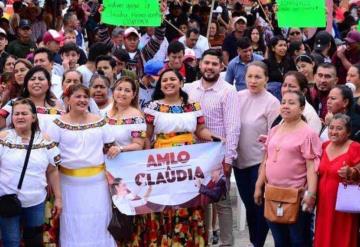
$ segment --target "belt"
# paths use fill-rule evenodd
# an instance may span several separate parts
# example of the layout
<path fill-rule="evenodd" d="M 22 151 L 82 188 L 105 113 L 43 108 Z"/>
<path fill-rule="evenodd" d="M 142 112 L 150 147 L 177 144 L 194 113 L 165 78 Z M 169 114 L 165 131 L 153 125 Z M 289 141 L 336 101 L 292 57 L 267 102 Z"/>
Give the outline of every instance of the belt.
<path fill-rule="evenodd" d="M 105 170 L 105 165 L 104 163 L 102 164 L 97 166 L 91 167 L 86 167 L 75 169 L 70 169 L 62 166 L 61 165 L 59 169 L 61 173 L 68 176 L 79 177 L 87 177 L 94 176 L 99 174 Z"/>

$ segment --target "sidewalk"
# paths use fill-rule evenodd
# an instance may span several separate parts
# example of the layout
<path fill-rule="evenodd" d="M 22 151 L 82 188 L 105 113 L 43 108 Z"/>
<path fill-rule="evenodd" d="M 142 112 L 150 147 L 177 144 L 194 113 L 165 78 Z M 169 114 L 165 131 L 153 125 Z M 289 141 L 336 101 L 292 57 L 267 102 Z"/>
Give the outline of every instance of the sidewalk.
<path fill-rule="evenodd" d="M 245 211 L 240 214 L 237 203 L 238 197 L 236 184 L 234 179 L 232 176 L 231 181 L 231 188 L 230 193 L 232 205 L 233 213 L 233 231 L 234 243 L 234 247 L 246 247 L 251 245 L 249 245 L 250 243 L 249 238 L 248 229 L 246 225 L 246 222 L 241 222 L 241 217 L 245 217 Z M 274 245 L 273 241 L 270 230 L 269 232 L 264 247 L 273 247 Z M 244 230 L 240 230 L 241 226 L 237 224 L 241 223 L 245 223 L 245 228 Z M 218 245 L 212 245 L 215 246 L 220 246 Z"/>

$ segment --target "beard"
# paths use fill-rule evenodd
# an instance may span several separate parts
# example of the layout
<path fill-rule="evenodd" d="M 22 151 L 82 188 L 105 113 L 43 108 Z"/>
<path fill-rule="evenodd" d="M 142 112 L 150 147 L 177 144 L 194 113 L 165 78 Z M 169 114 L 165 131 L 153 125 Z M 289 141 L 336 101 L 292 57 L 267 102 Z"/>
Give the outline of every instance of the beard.
<path fill-rule="evenodd" d="M 205 81 L 210 82 L 214 82 L 218 81 L 218 80 L 220 76 L 220 74 L 215 74 L 211 76 L 206 76 L 205 74 L 207 73 L 202 73 L 202 76 Z"/>

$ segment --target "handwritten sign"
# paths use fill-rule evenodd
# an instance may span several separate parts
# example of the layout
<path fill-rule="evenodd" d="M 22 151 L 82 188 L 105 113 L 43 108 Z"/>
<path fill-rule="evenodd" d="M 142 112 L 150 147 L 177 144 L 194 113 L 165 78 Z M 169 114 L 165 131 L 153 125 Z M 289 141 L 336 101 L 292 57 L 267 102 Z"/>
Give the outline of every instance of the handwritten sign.
<path fill-rule="evenodd" d="M 120 26 L 160 26 L 161 22 L 161 17 L 160 8 L 158 0 L 130 0 L 104 0 L 104 10 L 102 14 L 102 21 L 105 23 Z"/>
<path fill-rule="evenodd" d="M 326 27 L 326 7 L 325 0 L 278 0 L 278 12 L 277 14 L 279 27 L 299 27 L 297 28 L 306 27 Z"/>

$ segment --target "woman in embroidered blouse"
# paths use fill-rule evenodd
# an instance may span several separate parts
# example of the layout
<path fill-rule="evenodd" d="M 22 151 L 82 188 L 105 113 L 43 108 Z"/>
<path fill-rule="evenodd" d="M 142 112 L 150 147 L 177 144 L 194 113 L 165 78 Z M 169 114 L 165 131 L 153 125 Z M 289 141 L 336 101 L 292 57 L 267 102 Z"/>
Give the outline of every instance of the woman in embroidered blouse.
<path fill-rule="evenodd" d="M 204 118 L 200 109 L 200 103 L 188 103 L 188 96 L 181 88 L 183 84 L 183 77 L 176 70 L 168 69 L 161 73 L 153 95 L 153 100 L 144 110 L 146 115 L 147 129 L 147 139 L 146 147 L 162 148 L 174 146 L 189 145 L 195 143 L 195 136 L 206 141 L 212 141 L 213 137 L 204 124 Z M 159 213 L 153 213 L 142 216 L 143 221 L 137 222 L 138 226 L 136 230 L 133 244 L 136 246 L 148 246 L 152 245 L 161 246 L 179 245 L 186 246 L 205 246 L 207 241 L 204 223 L 204 211 L 202 207 L 194 208 L 181 208 L 177 210 L 169 209 Z M 154 141 L 152 146 L 150 140 Z"/>
<path fill-rule="evenodd" d="M 116 81 L 112 89 L 113 101 L 112 108 L 106 114 L 106 120 L 109 126 L 109 128 L 116 141 L 117 147 L 113 148 L 117 151 L 115 154 L 126 151 L 134 151 L 143 149 L 146 135 L 146 126 L 144 118 L 138 107 L 138 88 L 136 82 L 130 78 L 126 77 L 123 77 Z"/>
<path fill-rule="evenodd" d="M 103 147 L 109 147 L 115 140 L 108 128 L 105 121 L 98 116 L 88 112 L 88 105 L 90 96 L 89 91 L 85 86 L 79 84 L 70 86 L 67 91 L 65 96 L 68 97 L 68 103 L 70 108 L 69 112 L 54 120 L 52 125 L 49 126 L 48 133 L 54 141 L 59 143 L 59 148 L 62 155 L 62 165 L 59 170 L 60 172 L 60 181 L 64 208 L 63 213 L 60 218 L 60 246 L 66 246 L 111 247 L 117 245 L 107 229 L 111 216 L 111 204 L 110 195 L 107 182 L 105 176 L 105 171 Z M 111 146 L 107 152 L 114 152 Z"/>
<path fill-rule="evenodd" d="M 24 79 L 24 87 L 21 96 L 24 98 L 30 98 L 34 103 L 36 107 L 39 120 L 39 124 L 41 131 L 46 132 L 47 127 L 51 121 L 59 116 L 64 113 L 62 107 L 61 102 L 57 100 L 50 90 L 51 84 L 51 77 L 48 71 L 42 67 L 38 66 L 35 66 L 27 73 Z M 0 111 L 0 128 L 7 126 L 6 122 L 9 122 L 9 114 L 11 111 L 13 100 L 10 100 Z"/>
<path fill-rule="evenodd" d="M 270 130 L 266 145 L 266 152 L 264 162 L 261 166 L 255 190 L 254 199 L 257 204 L 262 203 L 263 194 L 262 193 L 265 181 L 271 185 L 284 188 L 306 189 L 307 191 L 303 197 L 302 201 L 307 212 L 300 212 L 297 222 L 293 224 L 281 224 L 268 221 L 268 225 L 272 232 L 275 244 L 275 246 L 311 246 L 311 233 L 310 229 L 311 219 L 311 214 L 307 213 L 314 209 L 316 196 L 317 182 L 317 178 L 316 169 L 318 166 L 321 153 L 321 142 L 317 134 L 302 119 L 302 112 L 305 106 L 305 98 L 301 92 L 291 91 L 284 94 L 281 102 L 280 111 L 282 117 L 284 121 Z"/>
<path fill-rule="evenodd" d="M 42 246 L 42 228 L 44 221 L 44 211 L 47 181 L 49 183 L 55 196 L 55 207 L 53 213 L 53 217 L 57 217 L 61 214 L 62 204 L 59 182 L 59 178 L 57 166 L 60 162 L 59 150 L 54 143 L 43 137 L 43 135 L 40 131 L 35 106 L 29 99 L 19 99 L 14 102 L 12 110 L 12 127 L 9 129 L 0 133 L 0 196 L 11 194 L 17 194 L 22 206 L 22 211 L 21 216 L 7 217 L 0 217 L 0 227 L 4 246 L 20 246 L 21 240 L 21 227 L 23 230 L 23 235 L 25 246 Z M 32 136 L 34 138 L 31 152 L 24 178 L 20 191 L 17 187 L 27 151 L 27 147 Z"/>

